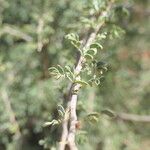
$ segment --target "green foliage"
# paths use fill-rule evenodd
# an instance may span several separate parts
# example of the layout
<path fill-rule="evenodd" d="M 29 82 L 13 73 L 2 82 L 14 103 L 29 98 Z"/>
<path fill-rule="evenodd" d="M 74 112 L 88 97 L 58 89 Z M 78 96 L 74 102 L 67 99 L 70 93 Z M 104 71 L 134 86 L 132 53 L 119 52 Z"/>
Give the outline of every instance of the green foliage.
<path fill-rule="evenodd" d="M 79 149 L 85 149 L 89 150 L 101 148 L 103 150 L 136 150 L 140 149 L 149 150 L 149 137 L 150 129 L 148 124 L 125 122 L 115 119 L 116 112 L 120 112 L 135 113 L 140 115 L 149 114 L 150 81 L 149 60 L 149 22 L 148 18 L 149 0 L 137 1 L 130 1 L 115 0 L 116 4 L 108 15 L 101 18 L 96 19 L 101 12 L 106 9 L 106 6 L 111 0 L 78 0 L 74 1 L 62 0 L 57 1 L 41 0 L 24 1 L 12 0 L 0 0 L 0 91 L 0 149 L 3 150 L 35 150 L 46 149 L 55 149 L 59 140 L 61 119 L 69 114 L 60 105 L 56 107 L 58 103 L 62 104 L 64 99 L 67 97 L 68 86 L 70 82 L 79 83 L 85 88 L 79 93 L 79 99 L 77 110 L 80 122 L 81 119 L 81 129 L 77 130 L 77 142 Z M 82 45 L 86 41 L 82 41 L 82 38 L 89 35 L 89 29 L 92 30 L 102 21 L 106 21 L 107 26 L 101 29 L 95 41 L 86 49 L 82 49 Z M 73 70 L 75 62 L 76 52 L 78 52 L 88 60 L 81 73 L 81 79 L 77 80 Z M 18 124 L 12 123 L 10 114 L 6 100 L 10 101 L 12 110 Z M 18 140 L 16 135 L 18 130 L 18 125 L 21 132 L 21 138 Z M 60 80 L 54 80 L 50 77 L 53 76 Z M 47 126 L 42 128 L 45 121 Z M 94 86 L 95 84 L 102 86 Z"/>

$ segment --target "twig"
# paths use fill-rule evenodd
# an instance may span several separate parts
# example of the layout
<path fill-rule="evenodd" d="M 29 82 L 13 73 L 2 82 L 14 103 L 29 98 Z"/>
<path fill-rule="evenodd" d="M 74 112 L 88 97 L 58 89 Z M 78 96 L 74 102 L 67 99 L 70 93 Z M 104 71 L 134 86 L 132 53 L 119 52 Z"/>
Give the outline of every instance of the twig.
<path fill-rule="evenodd" d="M 142 115 L 132 114 L 122 113 L 118 113 L 116 116 L 117 119 L 120 119 L 126 121 L 138 122 L 149 123 L 150 123 L 150 116 L 148 115 Z"/>
<path fill-rule="evenodd" d="M 15 137 L 16 139 L 20 139 L 18 138 L 22 135 L 21 134 L 20 130 L 19 125 L 16 119 L 16 116 L 12 108 L 10 100 L 7 92 L 5 88 L 3 91 L 2 89 L 1 96 L 3 101 L 6 109 L 7 114 L 8 112 L 10 123 L 18 128 L 16 128 Z"/>
<path fill-rule="evenodd" d="M 68 132 L 68 124 L 69 114 L 69 110 L 66 110 L 64 119 L 62 123 L 62 129 L 61 142 L 59 144 L 59 150 L 64 150 L 66 146 L 67 142 L 66 144 L 67 140 Z"/>
<path fill-rule="evenodd" d="M 4 25 L 4 27 L 1 32 L 0 35 L 7 34 L 9 34 L 16 37 L 20 38 L 28 42 L 32 41 L 32 37 L 24 33 L 18 29 L 15 28 L 7 25 Z"/>
<path fill-rule="evenodd" d="M 41 18 L 43 17 L 39 18 L 37 30 L 37 40 L 38 40 L 37 44 L 37 48 L 38 52 L 41 52 L 43 47 L 43 43 L 42 34 L 44 26 L 44 20 Z"/>

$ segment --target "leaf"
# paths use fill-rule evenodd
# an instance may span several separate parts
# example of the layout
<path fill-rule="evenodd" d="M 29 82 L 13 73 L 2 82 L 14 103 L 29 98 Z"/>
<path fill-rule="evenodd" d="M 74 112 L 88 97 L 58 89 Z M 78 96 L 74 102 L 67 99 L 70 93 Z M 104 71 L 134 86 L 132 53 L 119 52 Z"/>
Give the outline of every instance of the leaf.
<path fill-rule="evenodd" d="M 103 46 L 101 44 L 97 43 L 94 43 L 90 45 L 90 48 L 103 49 Z"/>
<path fill-rule="evenodd" d="M 95 48 L 91 48 L 86 52 L 91 55 L 96 55 L 97 53 L 97 49 Z"/>
<path fill-rule="evenodd" d="M 64 117 L 64 113 L 60 110 L 58 110 L 58 112 L 60 116 L 60 117 Z"/>
<path fill-rule="evenodd" d="M 69 74 L 67 71 L 66 76 L 72 83 L 73 81 L 73 77 L 70 76 L 70 72 Z"/>
<path fill-rule="evenodd" d="M 98 122 L 100 114 L 96 112 L 94 112 L 87 115 L 88 122 L 89 121 L 92 123 Z"/>
<path fill-rule="evenodd" d="M 59 65 L 57 65 L 57 68 L 60 74 L 64 74 L 64 69 Z"/>
<path fill-rule="evenodd" d="M 99 35 L 97 36 L 99 40 L 106 39 L 107 35 L 107 32 L 105 32 L 101 34 L 97 34 Z"/>
<path fill-rule="evenodd" d="M 73 81 L 75 77 L 72 71 L 71 72 L 71 68 L 69 66 L 65 66 L 65 72 L 66 70 L 65 74 L 68 79 L 73 82 Z"/>
<path fill-rule="evenodd" d="M 71 44 L 79 50 L 79 52 L 82 52 L 80 48 L 79 48 L 81 44 L 81 42 L 79 41 L 71 41 Z"/>
<path fill-rule="evenodd" d="M 62 105 L 59 105 L 57 106 L 59 110 L 61 110 L 64 114 L 65 112 L 65 110 Z"/>
<path fill-rule="evenodd" d="M 48 70 L 51 72 L 58 72 L 59 74 L 59 70 L 55 67 L 50 67 Z"/>
<path fill-rule="evenodd" d="M 93 112 L 87 115 L 88 116 L 95 116 L 99 117 L 101 115 L 97 112 Z"/>
<path fill-rule="evenodd" d="M 44 127 L 51 126 L 52 124 L 52 126 L 56 125 L 60 123 L 59 121 L 54 119 L 55 120 L 53 120 L 50 122 L 45 122 L 44 126 L 43 124 Z"/>
<path fill-rule="evenodd" d="M 112 111 L 108 109 L 104 109 L 106 110 L 102 110 L 101 113 L 104 114 L 105 114 L 110 117 L 115 117 L 115 113 Z"/>
<path fill-rule="evenodd" d="M 56 67 L 52 67 L 48 69 L 51 75 L 53 76 L 57 79 L 59 79 L 62 75 Z"/>
<path fill-rule="evenodd" d="M 93 59 L 93 56 L 90 54 L 87 53 L 83 56 L 87 59 Z"/>
<path fill-rule="evenodd" d="M 52 125 L 53 122 L 52 121 L 50 122 L 45 122 L 43 126 L 46 127 Z"/>
<path fill-rule="evenodd" d="M 66 38 L 71 41 L 71 44 L 75 46 L 80 52 L 81 50 L 79 48 L 81 44 L 81 42 L 79 40 L 79 36 L 77 34 L 71 33 L 67 35 L 66 34 Z"/>
<path fill-rule="evenodd" d="M 71 33 L 69 34 L 67 34 L 66 37 L 68 40 L 75 41 L 79 41 L 79 36 L 77 34 Z"/>
<path fill-rule="evenodd" d="M 72 72 L 70 67 L 69 66 L 65 66 L 66 71 L 68 71 L 72 76 L 73 78 L 74 76 L 73 72 Z"/>
<path fill-rule="evenodd" d="M 96 79 L 95 82 L 96 85 L 99 85 L 100 84 L 100 80 L 98 79 Z"/>
<path fill-rule="evenodd" d="M 64 117 L 65 113 L 65 109 L 60 105 L 56 106 L 58 107 L 57 110 L 58 108 L 58 112 L 61 117 Z"/>

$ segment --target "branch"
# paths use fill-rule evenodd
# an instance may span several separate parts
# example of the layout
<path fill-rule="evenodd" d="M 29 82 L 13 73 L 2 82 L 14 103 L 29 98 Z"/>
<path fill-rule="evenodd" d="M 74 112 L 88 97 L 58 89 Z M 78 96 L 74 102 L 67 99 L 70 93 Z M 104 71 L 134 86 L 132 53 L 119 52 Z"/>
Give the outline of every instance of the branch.
<path fill-rule="evenodd" d="M 68 144 L 71 150 L 75 150 L 77 149 L 75 145 L 75 136 L 76 128 L 77 118 L 76 111 L 76 107 L 78 96 L 77 94 L 79 90 L 81 87 L 81 85 L 79 84 L 74 84 L 73 82 L 73 84 L 70 91 L 69 96 L 70 94 L 70 98 L 69 100 L 71 112 L 70 113 L 70 126 L 68 138 Z M 87 41 L 83 47 L 84 48 L 89 48 L 90 46 L 94 41 L 95 40 L 98 33 L 101 28 L 105 23 L 105 21 L 103 21 L 99 24 L 98 24 L 94 31 L 90 34 L 88 39 L 87 40 Z M 77 65 L 74 71 L 75 74 L 78 75 L 79 75 L 82 69 L 82 67 L 86 61 L 84 57 L 80 55 L 79 59 L 77 63 Z M 105 11 L 101 14 L 103 17 L 107 16 L 112 4 L 111 2 L 107 7 Z M 80 76 L 77 76 L 77 80 L 80 80 Z M 74 92 L 75 90 L 75 94 Z"/>
<path fill-rule="evenodd" d="M 122 113 L 118 113 L 116 116 L 117 119 L 120 119 L 124 121 L 140 122 L 146 123 L 150 123 L 150 116 L 148 115 L 140 115 L 132 114 Z"/>
<path fill-rule="evenodd" d="M 3 91 L 2 89 L 1 96 L 5 106 L 6 112 L 7 114 L 8 112 L 10 122 L 11 124 L 17 127 L 16 130 L 15 135 L 16 139 L 20 139 L 18 138 L 22 135 L 21 134 L 18 122 L 17 122 L 15 113 L 14 112 L 11 105 L 11 101 L 10 100 L 7 92 L 5 88 Z"/>
<path fill-rule="evenodd" d="M 77 94 L 79 90 L 81 87 L 81 85 L 79 84 L 75 84 L 73 83 L 69 94 L 70 96 L 69 100 L 70 106 L 70 127 L 68 137 L 68 144 L 71 150 L 75 150 L 77 149 L 75 145 L 75 138 L 76 128 L 77 118 L 76 111 L 76 107 L 78 96 Z M 87 48 L 92 44 L 95 39 L 98 32 L 104 23 L 103 21 L 101 24 L 99 24 L 93 33 L 91 33 L 84 47 Z M 85 62 L 85 61 L 84 57 L 80 55 L 77 65 L 74 71 L 75 74 L 77 75 L 79 75 L 82 69 L 82 67 Z M 77 79 L 78 80 L 80 80 L 80 76 L 78 76 Z"/>
<path fill-rule="evenodd" d="M 61 140 L 59 144 L 59 150 L 65 150 L 66 145 L 67 143 L 68 129 L 68 124 L 69 114 L 69 110 L 66 110 L 65 116 L 63 121 L 62 124 L 62 131 Z"/>
<path fill-rule="evenodd" d="M 5 25 L 3 29 L 0 34 L 1 35 L 6 34 L 10 34 L 10 35 L 18 37 L 28 42 L 32 41 L 32 37 L 26 34 L 21 31 L 10 26 L 6 25 L 6 27 Z"/>
<path fill-rule="evenodd" d="M 44 20 L 41 18 L 43 17 L 39 18 L 37 30 L 37 41 L 38 39 L 37 44 L 37 51 L 40 52 L 42 51 L 43 45 L 42 33 L 44 28 Z"/>
<path fill-rule="evenodd" d="M 64 150 L 66 146 L 66 144 L 68 133 L 68 127 L 67 129 L 68 125 L 68 120 L 64 120 L 62 124 L 63 132 L 62 133 L 61 142 L 59 144 L 59 150 Z"/>
<path fill-rule="evenodd" d="M 71 87 L 69 91 L 69 99 L 67 103 L 67 107 L 70 111 L 70 116 L 69 125 L 70 125 L 68 133 L 67 144 L 70 150 L 77 150 L 77 148 L 75 142 L 76 125 L 77 121 L 76 107 L 77 105 L 78 93 L 81 87 L 81 84 L 76 83 L 72 83 Z M 103 21 L 99 24 L 98 24 L 94 31 L 90 34 L 86 41 L 84 46 L 82 47 L 86 49 L 90 47 L 90 46 L 94 41 L 98 33 L 101 28 L 105 23 L 105 21 Z M 86 62 L 85 58 L 81 55 L 80 55 L 78 60 L 77 61 L 76 66 L 74 70 L 74 74 L 77 76 L 76 79 L 76 80 L 80 80 L 80 73 L 85 62 Z M 62 135 L 63 138 L 61 139 L 62 141 L 66 140 L 66 132 L 65 131 L 69 123 L 63 122 L 63 130 L 62 134 L 65 134 L 64 136 Z M 107 16 L 109 11 L 111 7 L 111 2 L 106 9 L 102 14 L 102 16 Z M 64 150 L 61 144 L 59 146 L 59 150 Z M 85 41 L 84 38 L 83 41 Z"/>

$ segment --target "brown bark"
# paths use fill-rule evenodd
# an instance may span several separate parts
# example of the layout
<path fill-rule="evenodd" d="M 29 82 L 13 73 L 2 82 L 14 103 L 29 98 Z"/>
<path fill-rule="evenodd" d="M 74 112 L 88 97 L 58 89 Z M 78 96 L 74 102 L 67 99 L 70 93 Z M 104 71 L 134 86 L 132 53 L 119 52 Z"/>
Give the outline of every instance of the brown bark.
<path fill-rule="evenodd" d="M 49 56 L 47 48 L 49 46 L 47 45 L 48 44 L 44 45 L 41 51 L 41 62 L 42 66 L 43 76 L 42 76 L 44 79 L 49 77 L 49 71 L 48 73 L 49 63 Z"/>

